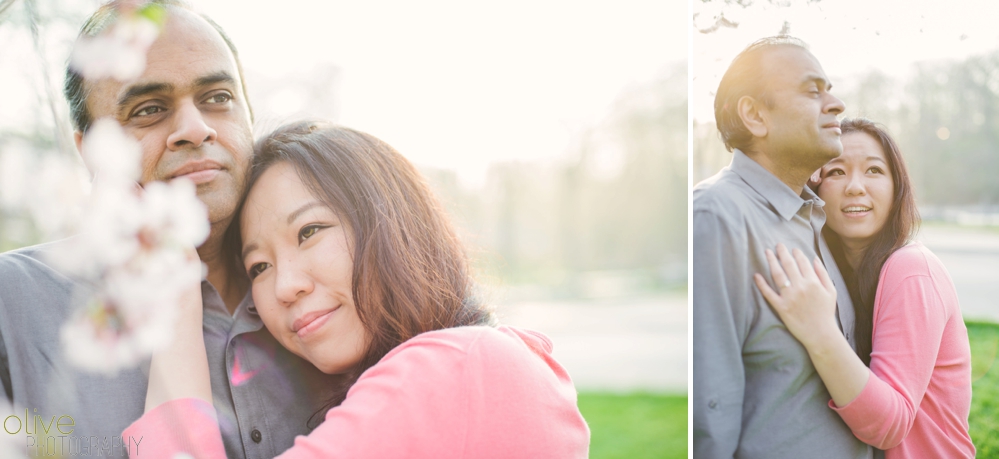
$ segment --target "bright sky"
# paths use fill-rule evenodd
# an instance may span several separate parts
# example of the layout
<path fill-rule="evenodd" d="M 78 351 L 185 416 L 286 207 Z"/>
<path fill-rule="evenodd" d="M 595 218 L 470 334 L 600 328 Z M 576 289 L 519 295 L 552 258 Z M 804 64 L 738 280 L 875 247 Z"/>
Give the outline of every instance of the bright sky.
<path fill-rule="evenodd" d="M 959 2 L 923 0 L 822 0 L 810 4 L 805 0 L 788 0 L 788 7 L 774 7 L 766 0 L 758 0 L 749 8 L 725 7 L 726 17 L 740 25 L 736 28 L 722 28 L 710 34 L 693 33 L 693 99 L 691 103 L 694 119 L 700 122 L 713 121 L 713 105 L 714 92 L 722 75 L 734 56 L 756 39 L 777 34 L 786 20 L 790 23 L 790 34 L 806 41 L 834 83 L 833 92 L 851 77 L 870 69 L 876 69 L 895 77 L 905 77 L 914 62 L 941 59 L 958 59 L 999 49 L 999 32 L 995 20 L 996 2 L 989 0 L 963 0 Z M 708 4 L 694 0 L 695 27 L 705 27 L 721 9 L 720 0 Z"/>
<path fill-rule="evenodd" d="M 333 66 L 340 71 L 336 93 L 338 122 L 385 139 L 417 164 L 456 170 L 465 184 L 481 185 L 489 164 L 499 161 L 551 161 L 566 155 L 578 133 L 599 123 L 616 97 L 631 85 L 648 81 L 674 63 L 687 59 L 687 0 L 624 0 L 613 2 L 578 2 L 567 0 L 515 0 L 487 3 L 454 0 L 400 1 L 360 1 L 285 0 L 252 6 L 237 0 L 189 0 L 223 26 L 237 45 L 252 86 L 252 74 L 293 85 Z M 24 26 L 14 29 L 0 27 L 0 124 L 23 129 L 44 101 L 38 60 Z M 62 84 L 62 68 L 80 23 L 62 30 L 42 25 L 53 84 L 57 88 Z M 279 96 L 253 101 L 258 121 L 271 128 L 288 118 L 286 108 L 302 101 L 284 100 Z M 54 0 L 38 5 L 41 16 L 82 14 L 96 7 L 98 0 Z M 23 16 L 23 9 L 16 4 L 11 13 Z"/>
<path fill-rule="evenodd" d="M 345 1 L 285 0 L 254 8 L 238 0 L 193 0 L 227 30 L 239 48 L 247 72 L 275 77 L 304 75 L 330 63 L 341 69 L 339 122 L 383 138 L 416 163 L 457 170 L 465 183 L 480 185 L 490 162 L 512 160 L 550 160 L 566 154 L 573 134 L 598 123 L 618 94 L 630 85 L 650 79 L 672 63 L 687 58 L 687 0 L 633 0 L 598 2 L 512 0 L 490 3 L 438 0 L 422 1 Z M 268 101 L 254 101 L 258 113 L 265 112 Z"/>

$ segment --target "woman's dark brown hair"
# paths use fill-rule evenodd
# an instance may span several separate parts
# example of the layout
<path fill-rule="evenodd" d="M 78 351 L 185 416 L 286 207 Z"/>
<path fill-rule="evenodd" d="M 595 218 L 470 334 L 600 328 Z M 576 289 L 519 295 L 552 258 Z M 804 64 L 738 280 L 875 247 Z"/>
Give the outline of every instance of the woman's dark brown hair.
<path fill-rule="evenodd" d="M 368 134 L 322 122 L 304 121 L 285 125 L 256 143 L 246 189 L 247 193 L 270 166 L 284 162 L 291 164 L 312 194 L 333 209 L 354 233 L 352 295 L 359 317 L 371 340 L 359 364 L 345 374 L 326 410 L 341 403 L 350 387 L 366 369 L 374 365 L 393 348 L 421 333 L 453 327 L 493 323 L 492 312 L 475 300 L 467 259 L 462 245 L 444 210 L 414 166 L 389 145 Z M 242 203 L 226 234 L 225 251 L 233 273 L 245 272 L 241 258 L 240 219 Z"/>
<path fill-rule="evenodd" d="M 891 254 L 908 243 L 917 232 L 920 221 L 910 178 L 899 148 L 884 126 L 863 118 L 841 120 L 842 136 L 852 133 L 867 134 L 880 144 L 888 163 L 893 181 L 893 200 L 886 222 L 867 248 L 858 266 L 854 269 L 847 263 L 841 238 L 826 225 L 823 232 L 846 283 L 853 303 L 856 317 L 855 333 L 858 355 L 866 365 L 870 365 L 872 348 L 873 312 L 875 297 L 882 267 Z"/>

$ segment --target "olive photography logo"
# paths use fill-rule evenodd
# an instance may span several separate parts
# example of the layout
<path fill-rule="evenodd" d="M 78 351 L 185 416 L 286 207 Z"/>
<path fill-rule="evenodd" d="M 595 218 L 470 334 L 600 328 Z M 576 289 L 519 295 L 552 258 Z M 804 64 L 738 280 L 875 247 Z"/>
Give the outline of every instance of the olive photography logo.
<path fill-rule="evenodd" d="M 3 420 L 3 429 L 8 436 L 24 435 L 26 452 L 29 457 L 38 457 L 53 456 L 57 457 L 78 456 L 103 456 L 138 455 L 142 437 L 106 436 L 102 437 L 73 435 L 76 427 L 76 421 L 71 415 L 65 414 L 46 417 L 37 413 L 37 408 L 30 411 L 25 407 L 23 418 L 19 413 L 7 415 Z"/>

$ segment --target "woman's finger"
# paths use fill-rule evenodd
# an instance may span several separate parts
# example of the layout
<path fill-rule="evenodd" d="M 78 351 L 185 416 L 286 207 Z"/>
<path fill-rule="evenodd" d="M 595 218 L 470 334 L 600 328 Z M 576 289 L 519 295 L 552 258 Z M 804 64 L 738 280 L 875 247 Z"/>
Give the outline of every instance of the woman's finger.
<path fill-rule="evenodd" d="M 802 278 L 802 274 L 796 262 L 787 247 L 782 244 L 778 244 L 777 248 L 777 252 L 781 265 L 785 272 L 789 281 L 793 285 L 801 282 Z"/>
<path fill-rule="evenodd" d="M 803 279 L 812 280 L 818 280 L 814 273 L 814 269 L 808 259 L 800 249 L 794 248 L 791 252 L 794 259 Z"/>
<path fill-rule="evenodd" d="M 836 294 L 836 290 L 835 286 L 828 273 L 821 261 L 817 256 L 814 260 L 814 269 L 817 276 L 824 288 L 835 296 Z"/>
<path fill-rule="evenodd" d="M 767 248 L 765 252 L 770 268 L 771 276 L 774 282 L 774 284 L 779 290 L 787 287 L 791 285 L 790 281 L 773 251 Z"/>
<path fill-rule="evenodd" d="M 777 309 L 777 305 L 781 299 L 780 295 L 772 289 L 761 274 L 757 273 L 753 275 L 755 282 L 761 293 L 768 302 Z"/>

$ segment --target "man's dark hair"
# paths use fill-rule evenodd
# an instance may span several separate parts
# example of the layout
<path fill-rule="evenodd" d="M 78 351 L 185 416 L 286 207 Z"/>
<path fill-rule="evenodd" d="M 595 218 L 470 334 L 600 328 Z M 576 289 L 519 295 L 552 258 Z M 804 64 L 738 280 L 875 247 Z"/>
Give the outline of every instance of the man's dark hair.
<path fill-rule="evenodd" d="M 714 107 L 716 124 L 726 148 L 730 152 L 737 148 L 745 151 L 754 136 L 745 126 L 738 112 L 738 100 L 744 96 L 749 96 L 761 101 L 768 107 L 774 107 L 774 102 L 767 91 L 766 78 L 768 69 L 762 68 L 762 58 L 767 51 L 779 46 L 796 46 L 808 51 L 808 45 L 801 40 L 787 35 L 762 38 L 752 43 L 735 57 L 722 78 L 715 96 Z"/>
<path fill-rule="evenodd" d="M 74 127 L 77 131 L 86 132 L 89 128 L 93 120 L 87 106 L 87 99 L 89 91 L 82 75 L 75 71 L 71 65 L 67 64 L 65 85 L 63 90 L 70 108 L 70 116 Z M 246 84 L 240 59 L 236 47 L 222 28 L 209 17 L 194 10 L 192 6 L 183 0 L 152 0 L 147 3 L 159 5 L 165 8 L 178 8 L 193 12 L 208 22 L 219 34 L 233 55 L 241 81 L 241 88 L 252 123 L 253 117 L 253 110 L 247 97 Z M 81 29 L 78 39 L 98 36 L 110 27 L 117 21 L 119 8 L 128 0 L 113 0 L 103 4 L 90 16 Z"/>

